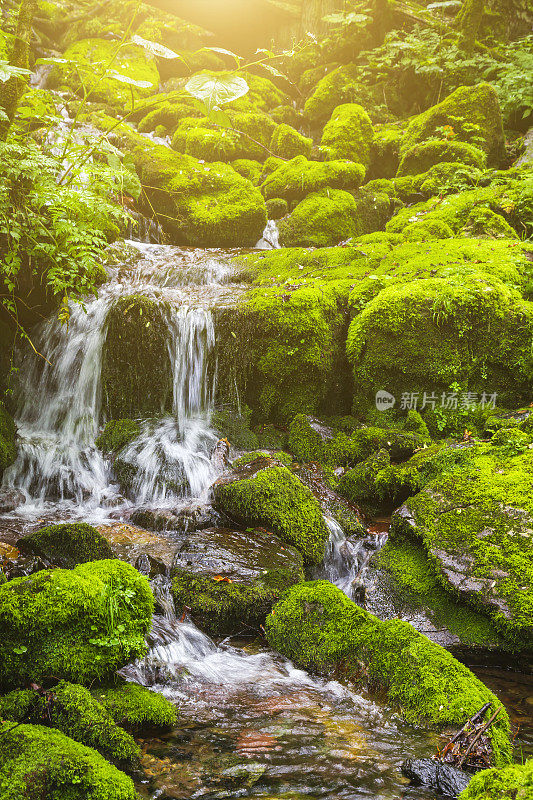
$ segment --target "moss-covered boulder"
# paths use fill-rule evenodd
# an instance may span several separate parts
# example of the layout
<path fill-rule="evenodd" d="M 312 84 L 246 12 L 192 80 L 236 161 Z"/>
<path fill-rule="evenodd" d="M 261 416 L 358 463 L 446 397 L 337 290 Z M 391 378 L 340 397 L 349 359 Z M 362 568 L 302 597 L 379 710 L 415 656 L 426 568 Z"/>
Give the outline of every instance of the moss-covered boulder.
<path fill-rule="evenodd" d="M 304 668 L 326 672 L 341 666 L 346 675 L 385 689 L 390 701 L 401 709 L 401 713 L 406 721 L 438 725 L 462 724 L 486 703 L 491 704 L 489 714 L 497 708 L 503 708 L 490 731 L 495 763 L 501 766 L 510 760 L 509 719 L 501 703 L 483 683 L 444 649 L 430 641 L 408 624 L 399 620 L 382 621 L 357 606 L 337 587 L 325 580 L 299 584 L 289 590 L 267 618 L 265 627 L 269 644 Z"/>
<path fill-rule="evenodd" d="M 94 687 L 91 692 L 98 703 L 105 708 L 116 724 L 136 734 L 158 730 L 163 731 L 173 728 L 177 721 L 177 712 L 175 706 L 161 694 L 135 683 L 126 682 L 108 686 Z"/>
<path fill-rule="evenodd" d="M 390 464 L 390 456 L 387 450 L 382 449 L 342 475 L 338 487 L 339 493 L 362 509 L 364 513 L 373 514 L 380 508 L 381 503 L 375 487 L 376 476 L 386 467 Z"/>
<path fill-rule="evenodd" d="M 501 111 L 495 89 L 488 83 L 481 83 L 471 87 L 466 86 L 460 87 L 441 102 L 414 118 L 410 123 L 402 140 L 401 151 L 402 155 L 414 147 L 437 135 L 439 128 L 450 126 L 454 134 L 459 140 L 477 144 L 487 155 L 489 165 L 498 165 L 504 156 L 504 138 Z"/>
<path fill-rule="evenodd" d="M 416 175 L 428 172 L 431 167 L 439 163 L 443 162 L 448 164 L 458 162 L 481 170 L 485 167 L 486 155 L 480 148 L 468 143 L 459 141 L 438 140 L 436 141 L 424 142 L 415 145 L 403 153 L 397 172 L 397 177 L 408 175 Z"/>
<path fill-rule="evenodd" d="M 17 455 L 16 438 L 16 429 L 14 420 L 0 401 L 0 479 L 4 470 L 13 463 Z"/>
<path fill-rule="evenodd" d="M 0 685 L 9 688 L 30 680 L 40 683 L 51 677 L 64 679 L 83 684 L 111 675 L 117 669 L 146 652 L 144 637 L 150 626 L 153 609 L 153 598 L 148 581 L 131 566 L 118 560 L 103 560 L 80 565 L 71 570 L 43 570 L 26 577 L 14 579 L 0 586 L 0 625 L 3 632 L 3 644 L 0 654 Z"/>
<path fill-rule="evenodd" d="M 326 189 L 309 195 L 297 205 L 292 214 L 281 221 L 279 225 L 279 242 L 284 247 L 293 247 L 304 246 L 325 247 L 332 246 L 355 236 L 357 232 L 357 204 L 351 194 L 345 191 L 332 189 Z"/>
<path fill-rule="evenodd" d="M 348 103 L 360 103 L 367 109 L 372 103 L 372 92 L 361 82 L 357 65 L 347 64 L 331 71 L 320 79 L 306 101 L 304 108 L 304 115 L 314 127 L 326 122 L 337 106 Z"/>
<path fill-rule="evenodd" d="M 233 112 L 228 112 L 232 127 L 219 127 L 206 118 L 185 117 L 179 121 L 172 139 L 172 148 L 180 152 L 210 162 L 223 161 L 228 162 L 242 158 L 264 161 L 268 153 L 268 147 L 277 126 L 267 114 L 259 112 Z"/>
<path fill-rule="evenodd" d="M 494 768 L 482 771 L 473 776 L 467 787 L 459 796 L 459 800 L 529 800 L 533 795 L 533 758 L 521 763 L 517 763 L 509 765 L 501 769 Z"/>
<path fill-rule="evenodd" d="M 399 164 L 400 156 L 400 148 L 404 133 L 401 123 L 399 124 L 382 125 L 374 127 L 374 133 L 370 155 L 370 163 L 367 176 L 372 179 L 388 179 L 392 178 L 396 175 Z"/>
<path fill-rule="evenodd" d="M 93 748 L 110 761 L 130 768 L 138 765 L 140 750 L 132 736 L 116 724 L 113 718 L 104 707 L 93 697 L 88 689 L 79 685 L 61 681 L 46 695 L 30 689 L 12 691 L 0 699 L 0 719 L 18 722 L 43 723 L 62 732 L 76 741 Z"/>
<path fill-rule="evenodd" d="M 320 563 L 324 556 L 325 548 L 329 535 L 319 504 L 310 491 L 288 468 L 271 458 L 260 456 L 258 458 L 224 475 L 215 482 L 213 489 L 216 506 L 233 518 L 248 525 L 264 526 L 276 533 L 281 539 L 299 550 L 307 563 Z"/>
<path fill-rule="evenodd" d="M 256 530 L 239 531 L 222 528 L 211 528 L 189 534 L 175 555 L 171 573 L 173 577 L 172 592 L 177 609 L 188 607 L 193 618 L 202 629 L 214 635 L 234 634 L 248 627 L 259 628 L 272 607 L 287 588 L 303 579 L 303 560 L 301 554 L 272 533 Z"/>
<path fill-rule="evenodd" d="M 326 189 L 341 189 L 350 190 L 358 188 L 364 179 L 365 170 L 362 165 L 346 161 L 313 162 L 308 160 L 303 156 L 299 156 L 281 165 L 267 177 L 260 189 L 267 200 L 271 198 L 283 198 L 289 201 L 301 200 L 311 193 Z"/>
<path fill-rule="evenodd" d="M 164 308 L 152 299 L 140 294 L 120 297 L 110 310 L 107 317 L 107 331 L 103 351 L 102 380 L 104 407 L 110 417 L 117 419 L 161 413 L 170 407 L 172 400 L 172 374 L 168 349 L 169 332 Z"/>
<path fill-rule="evenodd" d="M 88 82 L 91 87 L 90 98 L 93 102 L 101 102 L 121 108 L 130 107 L 135 101 L 157 92 L 159 84 L 159 75 L 154 58 L 146 53 L 143 49 L 132 44 L 125 46 L 119 42 L 105 39 L 91 38 L 78 41 L 68 48 L 63 55 L 65 63 L 61 62 L 54 67 L 50 85 L 59 86 L 65 84 L 74 91 L 81 93 Z M 113 77 L 113 72 L 137 82 L 137 85 Z M 95 81 L 95 74 L 103 76 Z"/>
<path fill-rule="evenodd" d="M 502 435 L 496 444 L 478 446 L 465 463 L 430 482 L 395 513 L 391 530 L 391 541 L 413 540 L 423 545 L 432 569 L 442 586 L 463 602 L 488 615 L 507 638 L 522 649 L 533 648 L 533 583 L 531 530 L 533 526 L 530 486 L 533 469 L 533 454 L 528 445 L 529 438 L 518 444 L 505 438 L 506 429 L 497 433 Z"/>
<path fill-rule="evenodd" d="M 72 523 L 46 526 L 22 538 L 17 541 L 17 548 L 24 553 L 37 555 L 56 566 L 64 568 L 71 568 L 78 564 L 94 561 L 113 558 L 113 553 L 107 540 L 93 527 L 85 523 Z"/>
<path fill-rule="evenodd" d="M 138 422 L 130 419 L 119 419 L 115 420 L 111 420 L 107 422 L 103 431 L 96 440 L 96 445 L 102 452 L 107 453 L 117 452 L 134 439 L 140 434 L 140 426 Z"/>
<path fill-rule="evenodd" d="M 329 160 L 340 160 L 345 159 L 363 164 L 367 168 L 369 164 L 373 137 L 373 128 L 370 118 L 363 107 L 355 103 L 348 103 L 339 106 L 334 110 L 330 119 L 324 128 L 320 148 L 323 155 Z"/>
<path fill-rule="evenodd" d="M 218 162 L 206 164 L 192 157 L 175 152 L 163 145 L 155 144 L 122 125 L 117 136 L 118 143 L 130 152 L 145 190 L 140 202 L 140 210 L 150 217 L 154 216 L 175 243 L 201 247 L 220 247 L 253 246 L 260 238 L 267 220 L 265 205 L 262 195 L 248 180 L 237 173 L 231 166 Z"/>
<path fill-rule="evenodd" d="M 405 393 L 434 394 L 435 403 L 455 380 L 474 392 L 498 393 L 498 402 L 515 404 L 519 398 L 527 396 L 530 365 L 530 347 L 533 328 L 533 305 L 522 300 L 518 292 L 495 277 L 482 273 L 450 275 L 446 279 L 426 278 L 389 286 L 370 301 L 351 323 L 347 341 L 347 352 L 354 369 L 357 403 L 370 405 L 379 389 L 389 390 L 399 401 Z"/>
<path fill-rule="evenodd" d="M 292 159 L 301 155 L 308 158 L 310 156 L 313 144 L 313 140 L 302 135 L 290 125 L 286 124 L 279 124 L 272 135 L 270 146 L 270 150 L 276 155 L 285 159 Z"/>
<path fill-rule="evenodd" d="M 1 744 L 0 753 L 0 795 L 3 800 L 19 800 L 24 797 L 45 798 L 49 800 L 136 800 L 137 795 L 132 780 L 108 762 L 92 748 L 74 741 L 58 731 L 37 725 L 19 725 L 15 727 L 8 722 L 0 727 Z"/>

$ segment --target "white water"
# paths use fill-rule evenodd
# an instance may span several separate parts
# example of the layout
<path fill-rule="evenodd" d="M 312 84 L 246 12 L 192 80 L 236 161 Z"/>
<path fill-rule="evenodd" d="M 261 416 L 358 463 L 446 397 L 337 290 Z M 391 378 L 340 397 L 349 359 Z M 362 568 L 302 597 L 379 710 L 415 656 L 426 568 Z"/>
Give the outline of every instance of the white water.
<path fill-rule="evenodd" d="M 131 503 L 175 505 L 181 496 L 201 497 L 217 475 L 209 455 L 217 440 L 209 424 L 215 384 L 214 370 L 209 371 L 209 357 L 215 342 L 213 321 L 209 306 L 225 292 L 230 270 L 221 253 L 184 251 L 174 247 L 133 243 L 134 264 L 113 269 L 110 282 L 101 288 L 98 297 L 88 300 L 84 308 L 73 304 L 68 329 L 53 318 L 45 322 L 34 338 L 40 356 L 27 357 L 22 369 L 16 419 L 20 439 L 18 460 L 4 474 L 4 484 L 22 489 L 27 501 L 15 513 L 29 519 L 48 514 L 81 518 L 94 522 L 108 518 L 110 507 L 126 509 Z M 102 423 L 101 379 L 102 355 L 106 334 L 106 317 L 118 297 L 139 292 L 171 304 L 167 314 L 169 355 L 173 371 L 173 409 L 171 417 L 142 423 L 141 434 L 122 455 L 135 463 L 137 474 L 130 500 L 121 497 L 109 462 L 94 445 Z"/>
<path fill-rule="evenodd" d="M 387 538 L 387 533 L 377 534 L 369 537 L 353 540 L 346 537 L 341 527 L 332 517 L 326 516 L 325 521 L 330 531 L 330 535 L 322 569 L 325 578 L 336 585 L 351 599 L 358 601 L 358 591 L 364 591 L 364 580 L 369 561 L 372 554 L 383 546 Z"/>
<path fill-rule="evenodd" d="M 265 250 L 270 249 L 280 249 L 279 238 L 279 232 L 277 224 L 275 220 L 268 220 L 267 224 L 263 232 L 262 237 L 256 244 L 256 249 L 261 249 Z"/>

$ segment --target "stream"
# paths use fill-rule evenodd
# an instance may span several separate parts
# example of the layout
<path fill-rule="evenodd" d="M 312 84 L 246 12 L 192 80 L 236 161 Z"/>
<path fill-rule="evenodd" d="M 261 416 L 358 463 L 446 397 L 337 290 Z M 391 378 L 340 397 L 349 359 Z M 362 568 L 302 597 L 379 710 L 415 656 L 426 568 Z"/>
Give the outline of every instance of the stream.
<path fill-rule="evenodd" d="M 136 507 L 168 508 L 174 512 L 209 502 L 209 487 L 219 474 L 210 457 L 218 438 L 210 423 L 217 371 L 209 366 L 215 340 L 212 308 L 233 300 L 244 288 L 231 280 L 230 252 L 190 250 L 164 245 L 129 242 L 126 262 L 109 270 L 110 279 L 85 306 L 74 305 L 68 329 L 53 319 L 44 322 L 34 341 L 43 358 L 26 357 L 21 367 L 16 417 L 20 440 L 19 457 L 4 475 L 4 486 L 19 488 L 26 501 L 0 520 L 0 539 L 9 542 L 49 521 L 81 520 L 98 525 L 127 521 Z M 409 787 L 399 768 L 404 758 L 432 756 L 444 735 L 405 724 L 381 699 L 337 682 L 314 678 L 256 641 L 212 641 L 189 620 L 178 621 L 165 575 L 152 580 L 158 608 L 148 642 L 150 649 L 146 658 L 121 670 L 122 676 L 161 692 L 179 707 L 179 728 L 165 736 L 141 740 L 144 766 L 150 779 L 138 786 L 144 798 L 217 798 L 228 797 L 331 798 L 351 800 L 431 800 L 435 795 L 422 788 Z M 169 353 L 173 371 L 172 414 L 142 423 L 140 435 L 129 445 L 123 457 L 138 466 L 131 494 L 125 498 L 114 478 L 111 461 L 96 448 L 95 440 L 102 428 L 102 356 L 109 310 L 119 297 L 141 292 L 165 306 Z M 379 526 L 357 543 L 347 541 L 339 525 L 327 517 L 331 538 L 320 576 L 331 580 L 350 596 L 364 580 L 370 555 L 385 542 L 387 534 Z M 515 696 L 507 672 L 504 690 L 500 677 L 481 672 L 477 673 L 499 693 L 507 692 L 506 703 L 522 717 L 524 747 L 533 749 L 532 699 L 517 675 Z M 276 247 L 276 226 L 269 225 L 259 247 Z M 179 534 L 168 531 L 157 535 L 171 538 Z"/>

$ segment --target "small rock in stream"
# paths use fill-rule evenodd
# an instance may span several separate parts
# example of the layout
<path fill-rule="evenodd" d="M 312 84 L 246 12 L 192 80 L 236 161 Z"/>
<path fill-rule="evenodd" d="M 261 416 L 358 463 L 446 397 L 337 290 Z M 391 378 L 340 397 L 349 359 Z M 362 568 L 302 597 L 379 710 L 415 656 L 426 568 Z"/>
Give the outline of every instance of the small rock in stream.
<path fill-rule="evenodd" d="M 10 488 L 0 489 L 0 513 L 7 513 L 12 511 L 26 502 L 26 497 L 21 490 Z"/>
<path fill-rule="evenodd" d="M 457 768 L 430 758 L 407 760 L 401 765 L 402 773 L 411 780 L 414 785 L 424 785 L 429 787 L 444 796 L 450 798 L 457 798 L 470 782 L 471 775 Z"/>

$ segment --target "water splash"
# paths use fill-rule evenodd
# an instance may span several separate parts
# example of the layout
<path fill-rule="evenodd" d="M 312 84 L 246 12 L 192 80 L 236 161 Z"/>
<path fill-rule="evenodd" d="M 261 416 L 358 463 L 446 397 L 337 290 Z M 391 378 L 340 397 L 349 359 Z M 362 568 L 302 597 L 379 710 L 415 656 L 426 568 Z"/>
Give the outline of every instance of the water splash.
<path fill-rule="evenodd" d="M 352 600 L 364 602 L 365 588 L 365 576 L 371 556 L 384 545 L 387 538 L 387 533 L 374 534 L 358 539 L 351 539 L 346 537 L 340 525 L 332 517 L 326 516 L 325 521 L 330 533 L 323 565 L 321 570 L 322 576 L 337 586 Z"/>
<path fill-rule="evenodd" d="M 256 244 L 256 249 L 261 249 L 265 250 L 272 249 L 280 249 L 279 236 L 279 232 L 276 220 L 268 220 L 267 224 L 263 232 L 262 237 Z"/>

